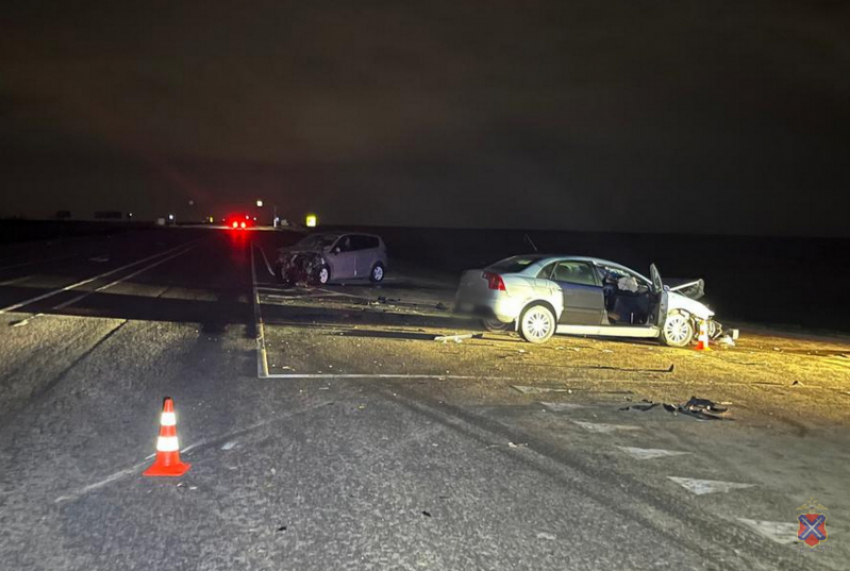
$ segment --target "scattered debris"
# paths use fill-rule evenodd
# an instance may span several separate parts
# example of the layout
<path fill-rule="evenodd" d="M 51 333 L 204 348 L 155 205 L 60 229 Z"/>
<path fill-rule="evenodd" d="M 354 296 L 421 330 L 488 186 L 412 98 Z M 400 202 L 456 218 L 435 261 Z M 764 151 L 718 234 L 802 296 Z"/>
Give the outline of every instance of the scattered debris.
<path fill-rule="evenodd" d="M 436 309 L 441 310 L 446 310 L 447 308 L 442 302 L 438 302 L 435 307 Z"/>
<path fill-rule="evenodd" d="M 449 335 L 434 336 L 434 341 L 440 341 L 446 343 L 449 341 L 453 341 L 457 343 L 461 343 L 465 339 L 478 339 L 483 338 L 482 332 L 477 334 L 471 334 Z"/>
<path fill-rule="evenodd" d="M 678 404 L 672 404 L 649 401 L 645 399 L 639 403 L 630 404 L 619 409 L 621 411 L 631 411 L 646 412 L 655 409 L 664 410 L 675 415 L 679 414 L 700 420 L 732 420 L 730 418 L 719 416 L 729 411 L 727 407 L 709 400 L 695 397 L 691 397 L 687 402 Z"/>
<path fill-rule="evenodd" d="M 553 534 L 552 534 L 545 532 L 539 532 L 536 534 L 536 538 L 539 539 L 551 540 L 552 541 L 556 540 L 558 538 Z"/>
<path fill-rule="evenodd" d="M 284 525 L 277 528 L 278 533 L 279 532 L 283 532 L 287 530 L 287 526 Z"/>
<path fill-rule="evenodd" d="M 511 448 L 522 448 L 527 447 L 527 443 L 519 443 L 519 444 L 512 442 L 508 442 L 508 446 Z"/>
<path fill-rule="evenodd" d="M 801 382 L 797 380 L 796 380 L 791 383 L 791 386 L 803 386 Z"/>
<path fill-rule="evenodd" d="M 431 517 L 432 517 L 430 512 L 426 511 L 422 511 L 422 515 L 423 515 L 430 518 Z"/>
<path fill-rule="evenodd" d="M 722 348 L 731 348 L 736 346 L 734 339 L 730 335 L 726 335 L 717 341 L 718 345 Z"/>

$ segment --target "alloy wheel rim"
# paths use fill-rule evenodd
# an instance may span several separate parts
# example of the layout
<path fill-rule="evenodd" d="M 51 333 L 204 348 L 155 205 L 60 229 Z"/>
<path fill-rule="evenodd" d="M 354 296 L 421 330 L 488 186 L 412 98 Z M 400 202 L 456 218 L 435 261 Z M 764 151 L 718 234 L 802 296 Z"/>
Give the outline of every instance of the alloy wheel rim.
<path fill-rule="evenodd" d="M 383 276 L 383 269 L 379 266 L 375 266 L 373 270 L 373 275 L 374 279 L 379 280 L 381 280 Z"/>
<path fill-rule="evenodd" d="M 549 317 L 543 312 L 539 310 L 534 310 L 536 311 L 529 312 L 525 320 L 525 328 L 529 335 L 537 339 L 540 339 L 546 336 L 549 332 L 551 325 Z"/>
<path fill-rule="evenodd" d="M 668 319 L 665 328 L 667 338 L 676 343 L 680 343 L 684 342 L 687 335 L 688 329 L 686 320 L 681 316 L 675 316 Z"/>
<path fill-rule="evenodd" d="M 326 283 L 328 279 L 328 271 L 326 268 L 322 268 L 320 271 L 319 275 L 319 279 L 321 283 Z"/>

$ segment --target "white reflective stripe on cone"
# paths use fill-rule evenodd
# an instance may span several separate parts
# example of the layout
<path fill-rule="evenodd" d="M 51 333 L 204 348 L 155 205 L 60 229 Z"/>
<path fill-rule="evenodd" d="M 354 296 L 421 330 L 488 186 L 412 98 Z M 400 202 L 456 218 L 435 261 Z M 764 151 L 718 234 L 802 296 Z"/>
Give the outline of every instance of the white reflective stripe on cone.
<path fill-rule="evenodd" d="M 179 450 L 179 445 L 177 436 L 171 437 L 165 437 L 159 436 L 157 443 L 157 451 L 162 452 L 174 452 Z"/>
<path fill-rule="evenodd" d="M 176 426 L 176 416 L 174 412 L 161 412 L 161 426 Z"/>

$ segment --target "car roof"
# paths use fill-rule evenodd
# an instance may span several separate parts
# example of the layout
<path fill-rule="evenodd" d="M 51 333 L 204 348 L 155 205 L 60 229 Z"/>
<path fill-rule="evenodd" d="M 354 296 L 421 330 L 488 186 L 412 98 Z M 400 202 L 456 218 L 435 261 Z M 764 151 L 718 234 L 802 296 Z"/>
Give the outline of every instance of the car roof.
<path fill-rule="evenodd" d="M 650 281 L 647 277 L 633 269 L 613 261 L 600 258 L 582 256 L 562 255 L 548 255 L 532 265 L 540 264 L 542 267 L 553 262 L 566 260 L 584 262 L 600 265 L 608 266 L 615 269 L 621 269 L 637 275 L 649 281 Z"/>
<path fill-rule="evenodd" d="M 619 263 L 600 258 L 570 255 L 548 254 L 529 254 L 526 256 L 538 258 L 534 262 L 530 264 L 524 269 L 516 273 L 522 273 L 532 268 L 539 269 L 551 263 L 566 260 L 590 263 L 596 265 L 604 265 L 616 269 L 621 269 L 636 274 L 641 277 L 648 280 L 645 276 L 630 268 Z"/>

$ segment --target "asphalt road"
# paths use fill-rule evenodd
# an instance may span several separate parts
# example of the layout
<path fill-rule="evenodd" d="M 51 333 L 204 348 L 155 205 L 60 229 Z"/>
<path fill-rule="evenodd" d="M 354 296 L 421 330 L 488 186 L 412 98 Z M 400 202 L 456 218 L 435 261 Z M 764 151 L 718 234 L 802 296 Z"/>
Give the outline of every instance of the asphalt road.
<path fill-rule="evenodd" d="M 846 339 L 798 340 L 769 333 L 745 336 L 737 349 L 705 355 L 648 344 L 560 338 L 539 349 L 506 334 L 441 344 L 434 335 L 480 332 L 450 315 L 451 281 L 411 268 L 393 268 L 381 289 L 355 284 L 316 288 L 280 288 L 265 265 L 275 248 L 298 237 L 284 232 L 159 229 L 111 237 L 33 244 L 0 250 L 0 558 L 2 569 L 789 569 L 845 569 L 850 551 L 847 487 L 850 387 Z M 154 450 L 162 398 L 175 398 L 182 453 L 193 469 L 177 480 L 141 477 Z M 657 407 L 647 411 L 621 410 L 645 400 L 679 402 L 692 394 L 729 402 L 731 420 L 699 422 Z M 800 551 L 796 508 L 812 497 L 827 508 L 829 537 L 818 551 Z"/>

